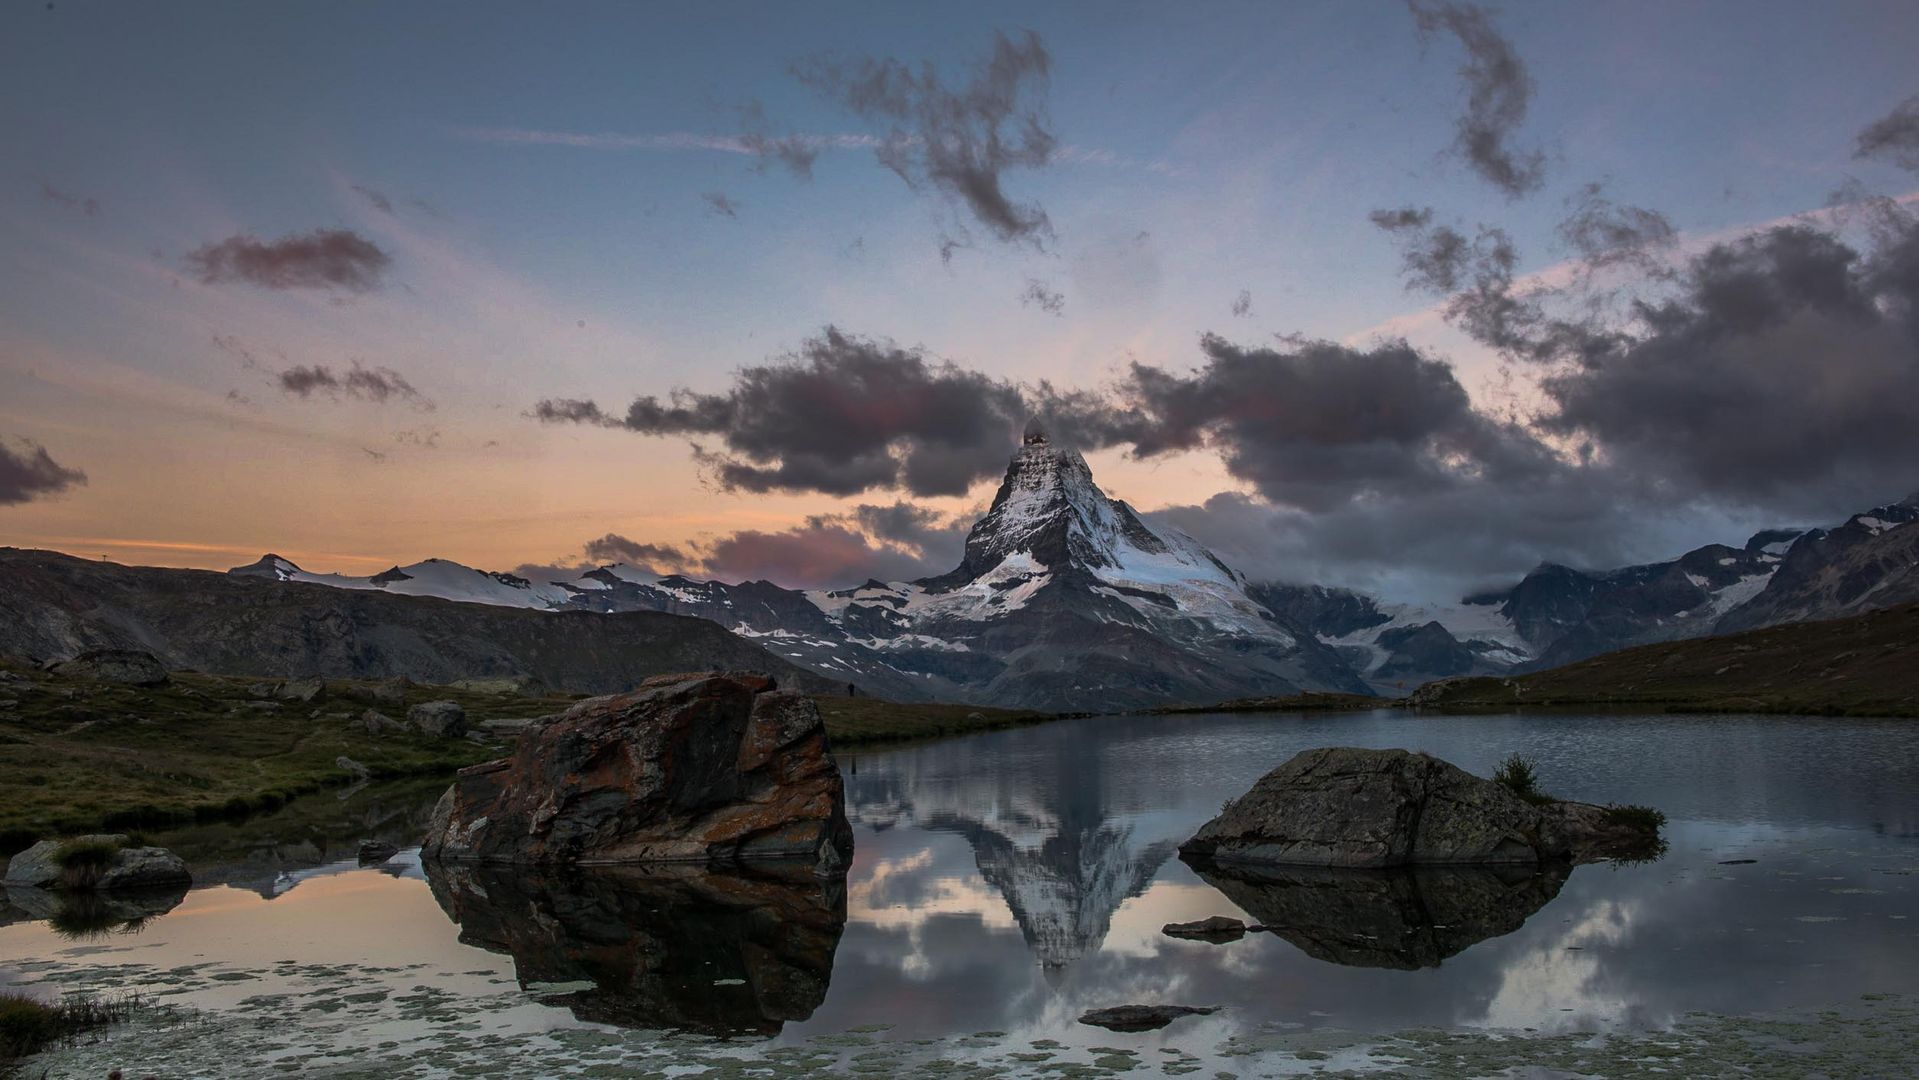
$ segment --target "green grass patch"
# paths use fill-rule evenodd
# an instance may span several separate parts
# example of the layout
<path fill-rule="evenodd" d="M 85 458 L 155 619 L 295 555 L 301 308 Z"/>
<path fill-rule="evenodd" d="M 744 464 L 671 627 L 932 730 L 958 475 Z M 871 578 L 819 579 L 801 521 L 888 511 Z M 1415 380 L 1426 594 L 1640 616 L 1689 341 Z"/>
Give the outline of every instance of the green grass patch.
<path fill-rule="evenodd" d="M 127 1022 L 139 1001 L 132 997 L 110 999 L 91 996 L 72 996 L 48 1003 L 17 992 L 0 992 L 0 1075 L 9 1075 L 17 1070 L 19 1060 L 73 1038 L 83 1032 L 111 1024 Z"/>
<path fill-rule="evenodd" d="M 1650 834 L 1656 834 L 1666 825 L 1667 817 L 1662 811 L 1644 805 L 1628 804 L 1626 805 L 1610 805 L 1605 808 L 1605 820 L 1607 824 L 1624 827 L 1628 827 Z"/>
<path fill-rule="evenodd" d="M 904 704 L 863 697 L 819 697 L 814 700 L 821 711 L 831 745 L 838 747 L 866 743 L 923 739 L 1029 725 L 1055 719 L 1057 714 L 966 705 L 918 703 Z"/>
<path fill-rule="evenodd" d="M 297 797 L 354 780 L 336 761 L 342 755 L 364 764 L 375 779 L 438 775 L 501 755 L 502 746 L 414 735 L 373 736 L 357 726 L 371 683 L 327 679 L 325 695 L 313 703 L 272 702 L 261 685 L 275 680 L 176 672 L 166 686 L 146 689 L 99 685 L 0 662 L 24 679 L 5 684 L 14 702 L 0 710 L 0 840 L 1 857 L 49 836 L 164 828 L 236 818 L 276 809 Z M 578 698 L 568 695 L 538 698 L 421 685 L 407 688 L 404 703 L 376 708 L 399 720 L 411 705 L 444 698 L 460 702 L 473 725 L 489 719 L 520 719 L 562 710 Z"/>
<path fill-rule="evenodd" d="M 1536 764 L 1532 759 L 1518 753 L 1514 753 L 1505 758 L 1494 772 L 1492 779 L 1513 794 L 1534 805 L 1543 805 L 1559 801 L 1540 789 Z"/>

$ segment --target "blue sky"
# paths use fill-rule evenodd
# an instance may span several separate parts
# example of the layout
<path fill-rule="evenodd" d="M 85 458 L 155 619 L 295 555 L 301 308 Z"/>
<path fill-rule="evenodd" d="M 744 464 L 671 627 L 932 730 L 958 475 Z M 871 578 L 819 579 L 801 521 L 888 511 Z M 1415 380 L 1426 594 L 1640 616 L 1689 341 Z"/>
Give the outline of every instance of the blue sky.
<path fill-rule="evenodd" d="M 680 385 L 717 392 L 736 370 L 793 351 L 827 324 L 920 347 L 991 376 L 1098 388 L 1135 360 L 1180 370 L 1204 363 L 1196 342 L 1208 330 L 1249 345 L 1289 332 L 1360 344 L 1389 324 L 1450 362 L 1478 401 L 1501 366 L 1490 352 L 1440 325 L 1395 323 L 1433 303 L 1404 289 L 1394 246 L 1366 218 L 1379 207 L 1422 204 L 1463 223 L 1496 221 L 1520 241 L 1523 272 L 1564 261 L 1553 231 L 1580 184 L 1601 180 L 1617 202 L 1658 208 L 1685 237 L 1715 236 L 1821 207 L 1847 179 L 1895 196 L 1916 185 L 1896 164 L 1854 159 L 1857 131 L 1918 89 L 1919 15 L 1909 3 L 1521 4 L 1492 13 L 1537 86 L 1515 142 L 1547 154 L 1546 184 L 1527 198 L 1509 199 L 1447 151 L 1461 104 L 1460 44 L 1442 35 L 1423 41 L 1400 3 L 843 5 L 87 4 L 0 7 L 0 131 L 0 437 L 32 440 L 88 483 L 0 509 L 0 541 L 216 567 L 269 545 L 352 570 L 437 554 L 486 565 L 563 559 L 603 531 L 680 545 L 895 496 L 717 492 L 678 439 L 534 424 L 521 413 L 547 396 L 623 402 Z M 1037 33 L 1052 59 L 1044 102 L 1060 146 L 1049 165 L 1003 173 L 1010 194 L 1045 207 L 1057 236 L 1043 251 L 986 236 L 941 262 L 941 232 L 969 224 L 963 207 L 903 183 L 866 149 L 826 149 L 808 181 L 692 137 L 736 139 L 754 103 L 775 132 L 856 137 L 872 126 L 794 79 L 792 65 L 820 55 L 896 57 L 961 80 L 1001 31 Z M 208 286 L 180 268 L 186 253 L 232 234 L 275 238 L 320 228 L 352 229 L 393 256 L 388 286 L 371 295 Z M 1139 462 L 1112 448 L 1094 455 L 1103 482 L 1147 509 L 1249 488 L 1206 450 Z M 291 399 L 267 378 L 276 366 L 357 361 L 401 372 L 434 407 Z M 1742 519 L 1732 509 L 1622 539 L 1620 555 L 1647 554 Z M 1019 301 L 1029 278 L 1064 296 L 1058 317 Z M 991 486 L 924 505 L 954 513 L 989 495 Z M 279 359 L 243 368 L 234 349 Z"/>

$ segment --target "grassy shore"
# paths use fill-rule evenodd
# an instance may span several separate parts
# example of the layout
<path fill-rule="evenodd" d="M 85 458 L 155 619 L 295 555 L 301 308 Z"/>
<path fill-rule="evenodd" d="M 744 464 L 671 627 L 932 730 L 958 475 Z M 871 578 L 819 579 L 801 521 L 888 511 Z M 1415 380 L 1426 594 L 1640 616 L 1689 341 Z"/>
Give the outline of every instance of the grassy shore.
<path fill-rule="evenodd" d="M 1329 692 L 1303 692 L 1292 695 L 1228 700 L 1214 704 L 1166 706 L 1143 710 L 1144 714 L 1161 715 L 1236 712 L 1285 712 L 1360 711 L 1395 707 L 1402 703 L 1396 699 L 1357 694 Z"/>
<path fill-rule="evenodd" d="M 298 795 L 356 780 L 357 772 L 337 763 L 344 756 L 377 778 L 445 773 L 498 755 L 501 749 L 460 738 L 442 739 L 410 734 L 375 737 L 353 723 L 370 706 L 399 720 L 410 705 L 448 698 L 464 705 L 470 724 L 489 719 L 531 717 L 565 708 L 573 697 L 535 698 L 425 686 L 408 687 L 402 705 L 372 706 L 362 699 L 373 684 L 327 679 L 324 694 L 313 702 L 274 701 L 269 680 L 175 672 L 167 686 L 137 689 L 62 678 L 27 666 L 0 663 L 0 727 L 0 854 L 20 849 L 40 837 L 108 829 L 155 828 L 273 808 Z"/>
<path fill-rule="evenodd" d="M 1515 677 L 1462 679 L 1427 685 L 1409 699 L 1411 704 L 1443 711 L 1509 711 L 1526 708 L 1597 708 L 1696 713 L 1771 713 L 1919 718 L 1919 605 L 1907 605 L 1843 619 L 1789 624 L 1724 636 L 1676 641 L 1621 650 L 1551 670 Z"/>
<path fill-rule="evenodd" d="M 953 704 L 899 704 L 871 698 L 816 697 L 831 743 L 834 747 L 929 738 L 1030 725 L 1060 718 L 1060 714 Z"/>

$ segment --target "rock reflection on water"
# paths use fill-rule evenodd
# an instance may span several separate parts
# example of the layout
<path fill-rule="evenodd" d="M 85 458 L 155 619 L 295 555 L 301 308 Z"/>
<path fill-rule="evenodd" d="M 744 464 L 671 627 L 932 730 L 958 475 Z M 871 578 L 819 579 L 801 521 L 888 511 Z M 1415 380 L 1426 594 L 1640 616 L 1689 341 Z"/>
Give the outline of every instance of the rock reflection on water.
<path fill-rule="evenodd" d="M 522 988 L 558 990 L 542 1000 L 567 1007 L 581 1020 L 634 1028 L 668 1028 L 714 1034 L 778 1034 L 786 1021 L 807 1020 L 825 998 L 847 912 L 845 877 L 816 878 L 810 867 L 769 865 L 751 870 L 721 871 L 695 866 L 615 867 L 561 870 L 461 863 L 428 863 L 427 877 L 437 902 L 460 927 L 460 942 L 512 956 Z"/>
<path fill-rule="evenodd" d="M 185 899 L 189 887 L 184 884 L 175 887 L 107 892 L 52 890 L 8 886 L 0 894 L 0 925 L 43 920 L 63 939 L 81 941 L 118 934 L 138 932 L 151 920 L 172 911 Z"/>
<path fill-rule="evenodd" d="M 1340 965 L 1411 970 L 1432 967 L 1482 941 L 1516 931 L 1561 890 L 1570 866 L 1431 867 L 1388 869 L 1224 866 L 1197 861 L 1190 863 L 1199 876 L 1255 920 L 1311 957 Z"/>

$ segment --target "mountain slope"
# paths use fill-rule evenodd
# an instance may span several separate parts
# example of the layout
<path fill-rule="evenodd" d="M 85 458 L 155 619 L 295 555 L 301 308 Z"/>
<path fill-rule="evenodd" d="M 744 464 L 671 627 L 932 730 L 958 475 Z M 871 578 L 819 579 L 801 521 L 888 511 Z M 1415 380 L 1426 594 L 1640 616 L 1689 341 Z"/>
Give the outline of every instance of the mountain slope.
<path fill-rule="evenodd" d="M 265 676 L 379 677 L 397 675 L 440 684 L 468 676 L 531 675 L 557 690 L 603 694 L 629 689 L 650 674 L 702 669 L 751 669 L 769 672 L 783 683 L 819 693 L 846 693 L 849 683 L 811 673 L 705 620 L 647 612 L 606 615 L 538 611 L 290 581 L 273 582 L 202 571 L 132 567 L 82 560 L 52 552 L 0 547 L 0 653 L 41 658 L 65 657 L 90 648 L 123 647 L 150 650 L 171 667 Z"/>
<path fill-rule="evenodd" d="M 1855 515 L 1837 528 L 1810 530 L 1789 547 L 1766 589 L 1725 613 L 1714 629 L 1721 633 L 1794 621 L 1827 619 L 1919 600 L 1919 524 L 1919 494 L 1901 502 Z"/>
<path fill-rule="evenodd" d="M 1784 624 L 1733 634 L 1653 644 L 1612 652 L 1554 669 L 1520 676 L 1445 680 L 1422 687 L 1409 698 L 1411 704 L 1445 710 L 1503 710 L 1529 706 L 1597 706 L 1701 712 L 1767 712 L 1903 716 L 1919 716 L 1919 604 L 1907 604 L 1846 618 Z"/>
<path fill-rule="evenodd" d="M 1015 455 L 988 512 L 970 531 L 961 564 L 948 574 L 911 583 L 871 583 L 858 589 L 808 594 L 819 608 L 902 670 L 922 672 L 963 687 L 981 702 L 1060 710 L 1107 709 L 1296 692 L 1305 688 L 1367 693 L 1365 685 L 1344 661 L 1309 633 L 1277 616 L 1249 594 L 1246 581 L 1187 535 L 1146 525 L 1130 507 L 1101 493 L 1081 455 L 1034 433 Z"/>

